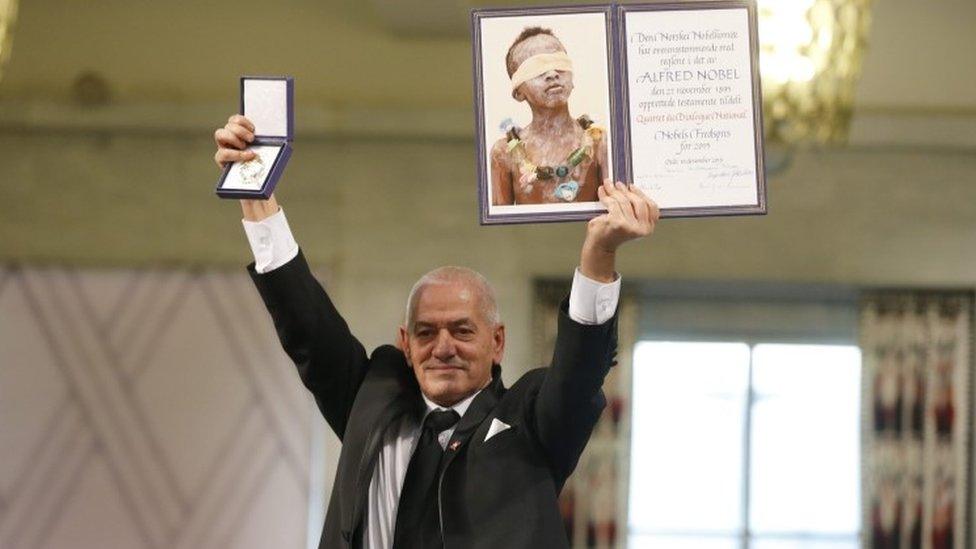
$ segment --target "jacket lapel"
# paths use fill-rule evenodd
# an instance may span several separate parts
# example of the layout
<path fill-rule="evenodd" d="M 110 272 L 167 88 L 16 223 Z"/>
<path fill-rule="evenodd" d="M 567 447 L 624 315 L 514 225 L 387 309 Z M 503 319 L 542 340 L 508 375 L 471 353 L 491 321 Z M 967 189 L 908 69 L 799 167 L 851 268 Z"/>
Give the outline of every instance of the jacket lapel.
<path fill-rule="evenodd" d="M 341 526 L 344 537 L 353 535 L 359 529 L 368 499 L 368 492 L 377 457 L 382 448 L 383 436 L 392 423 L 406 413 L 410 413 L 423 403 L 416 380 L 399 351 L 382 347 L 375 351 L 369 377 L 362 385 L 351 415 L 352 427 L 346 430 L 351 433 L 362 433 L 362 437 L 356 440 L 349 436 L 343 441 L 343 457 L 351 458 L 346 465 L 340 464 L 340 473 L 337 477 L 343 499 Z"/>
<path fill-rule="evenodd" d="M 492 380 L 488 387 L 477 395 L 464 415 L 459 422 L 446 448 L 444 457 L 441 464 L 441 474 L 448 467 L 484 420 L 487 415 L 493 410 L 505 389 L 502 383 L 500 375 L 500 366 L 496 364 L 492 369 Z"/>

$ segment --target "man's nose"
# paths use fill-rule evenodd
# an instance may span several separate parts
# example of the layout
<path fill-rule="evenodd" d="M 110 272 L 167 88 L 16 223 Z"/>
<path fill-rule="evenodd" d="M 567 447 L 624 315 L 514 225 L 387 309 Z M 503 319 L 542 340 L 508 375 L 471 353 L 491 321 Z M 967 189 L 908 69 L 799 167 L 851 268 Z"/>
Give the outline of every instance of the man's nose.
<path fill-rule="evenodd" d="M 546 81 L 555 80 L 559 78 L 559 73 L 556 69 L 552 69 L 544 73 L 545 79 Z"/>
<path fill-rule="evenodd" d="M 439 332 L 434 346 L 433 353 L 435 357 L 441 360 L 449 359 L 454 357 L 456 353 L 453 338 L 448 330 L 444 329 Z"/>

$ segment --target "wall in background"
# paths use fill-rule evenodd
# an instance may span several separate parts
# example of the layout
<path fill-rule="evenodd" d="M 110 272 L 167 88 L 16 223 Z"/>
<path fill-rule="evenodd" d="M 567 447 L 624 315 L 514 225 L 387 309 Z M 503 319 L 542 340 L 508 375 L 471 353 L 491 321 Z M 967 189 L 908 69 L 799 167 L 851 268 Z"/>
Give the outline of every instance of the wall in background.
<path fill-rule="evenodd" d="M 584 224 L 479 227 L 471 171 L 474 150 L 471 144 L 440 140 L 318 139 L 299 140 L 278 194 L 297 238 L 311 260 L 331 273 L 330 290 L 368 345 L 391 341 L 411 284 L 425 271 L 440 264 L 464 264 L 482 271 L 497 285 L 510 336 L 509 365 L 518 372 L 528 365 L 528 322 L 531 281 L 540 276 L 569 276 L 577 262 Z M 770 213 L 766 217 L 666 220 L 650 240 L 622 248 L 619 269 L 625 278 L 777 280 L 871 285 L 962 286 L 976 283 L 976 155 L 968 151 L 859 149 L 799 153 L 786 171 L 769 179 Z M 0 149 L 10 154 L 0 166 L 8 209 L 0 219 L 0 258 L 10 261 L 110 265 L 207 264 L 239 269 L 250 260 L 237 203 L 218 199 L 211 194 L 217 174 L 206 138 L 117 131 L 106 135 L 40 132 L 0 133 Z"/>

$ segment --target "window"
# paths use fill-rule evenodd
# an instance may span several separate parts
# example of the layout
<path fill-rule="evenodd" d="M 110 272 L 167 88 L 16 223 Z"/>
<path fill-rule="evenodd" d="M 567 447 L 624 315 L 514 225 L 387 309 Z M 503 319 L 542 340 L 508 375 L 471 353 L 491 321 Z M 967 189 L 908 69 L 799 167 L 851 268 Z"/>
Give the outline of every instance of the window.
<path fill-rule="evenodd" d="M 634 353 L 629 519 L 629 544 L 630 548 L 703 549 L 854 549 L 859 547 L 860 515 L 859 493 L 860 351 L 851 344 L 798 344 L 779 341 L 774 343 L 747 341 L 645 341 L 638 344 Z"/>

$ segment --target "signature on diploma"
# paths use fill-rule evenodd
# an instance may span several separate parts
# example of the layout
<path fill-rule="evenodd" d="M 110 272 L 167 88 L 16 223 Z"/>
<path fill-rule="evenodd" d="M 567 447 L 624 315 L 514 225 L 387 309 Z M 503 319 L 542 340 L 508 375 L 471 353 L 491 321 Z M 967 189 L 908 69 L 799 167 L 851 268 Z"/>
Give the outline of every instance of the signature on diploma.
<path fill-rule="evenodd" d="M 715 191 L 721 189 L 736 189 L 747 188 L 751 186 L 751 182 L 745 179 L 754 175 L 754 169 L 725 164 L 724 163 L 720 166 L 711 166 L 709 171 L 704 179 L 700 181 L 699 186 L 701 189 Z"/>
<path fill-rule="evenodd" d="M 635 185 L 645 191 L 660 191 L 664 189 L 660 182 L 654 180 L 656 179 L 660 179 L 661 175 L 637 175 L 634 180 Z"/>

